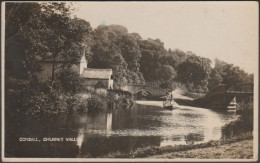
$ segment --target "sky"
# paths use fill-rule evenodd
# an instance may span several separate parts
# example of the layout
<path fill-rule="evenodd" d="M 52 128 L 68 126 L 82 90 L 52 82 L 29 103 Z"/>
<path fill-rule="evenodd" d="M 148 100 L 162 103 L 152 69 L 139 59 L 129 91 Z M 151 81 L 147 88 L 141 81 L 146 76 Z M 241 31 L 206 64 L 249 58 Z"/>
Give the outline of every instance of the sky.
<path fill-rule="evenodd" d="M 155 39 L 159 38 L 164 44 L 165 48 L 175 49 L 177 48 L 184 51 L 191 51 L 197 55 L 209 58 L 213 61 L 216 58 L 240 67 L 249 73 L 258 73 L 258 23 L 258 2 L 241 2 L 81 2 L 73 3 L 77 10 L 73 14 L 80 18 L 84 19 L 90 23 L 93 29 L 102 24 L 108 25 L 115 24 L 123 25 L 127 28 L 129 33 L 136 32 L 144 39 L 150 38 Z"/>

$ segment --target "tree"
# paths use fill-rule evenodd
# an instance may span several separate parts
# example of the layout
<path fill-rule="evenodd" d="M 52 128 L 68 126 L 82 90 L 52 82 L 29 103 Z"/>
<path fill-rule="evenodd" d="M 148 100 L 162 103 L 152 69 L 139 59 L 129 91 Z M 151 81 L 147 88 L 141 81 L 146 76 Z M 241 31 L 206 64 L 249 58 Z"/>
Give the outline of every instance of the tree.
<path fill-rule="evenodd" d="M 134 72 L 138 72 L 140 67 L 141 52 L 137 40 L 133 37 L 129 35 L 122 35 L 120 41 L 120 46 L 119 44 L 121 51 L 122 55 L 127 63 L 128 65 L 128 69 Z"/>
<path fill-rule="evenodd" d="M 149 81 L 156 82 L 160 80 L 160 78 L 158 75 L 162 65 L 161 66 L 160 59 L 161 57 L 167 54 L 167 51 L 165 50 L 163 42 L 162 43 L 159 39 L 153 40 L 154 39 L 149 39 L 147 40 L 143 40 L 139 42 L 139 45 L 141 49 L 141 50 L 140 71 L 142 72 L 145 79 L 145 80 Z"/>
<path fill-rule="evenodd" d="M 166 55 L 162 56 L 160 60 L 160 63 L 164 65 L 170 65 L 175 69 L 177 69 L 180 64 L 186 59 L 186 53 L 178 49 L 173 50 L 169 49 Z"/>
<path fill-rule="evenodd" d="M 217 74 L 217 76 L 223 84 L 228 84 L 247 85 L 253 85 L 253 74 L 249 74 L 247 73 L 237 66 L 232 65 L 234 64 L 229 64 L 225 62 L 218 59 L 215 59 L 215 67 L 213 68 L 212 76 L 215 73 L 215 78 Z M 214 84 L 214 80 L 210 80 L 210 86 L 212 85 L 216 85 L 217 83 Z M 214 76 L 211 78 L 214 79 Z"/>
<path fill-rule="evenodd" d="M 161 84 L 160 86 L 164 88 L 170 88 L 170 89 L 172 88 L 172 84 L 175 77 L 176 77 L 177 73 L 173 68 L 172 66 L 168 65 L 163 65 L 160 70 L 158 75 L 160 79 Z"/>
<path fill-rule="evenodd" d="M 174 70 L 172 66 L 168 65 L 163 65 L 160 70 L 159 72 L 159 76 L 160 80 L 164 81 L 173 80 L 177 74 L 175 70 Z"/>
<path fill-rule="evenodd" d="M 6 7 L 5 18 L 5 58 L 6 66 L 5 71 L 6 69 L 6 74 L 15 78 L 23 78 L 21 79 L 27 78 L 28 74 L 27 71 L 33 67 L 34 69 L 38 66 L 32 60 L 35 60 L 34 56 L 31 56 L 30 60 L 31 60 L 31 66 L 25 64 L 26 60 L 25 48 L 26 46 L 26 41 L 23 35 L 23 30 L 26 29 L 27 23 L 32 20 L 32 15 L 38 14 L 41 12 L 40 9 L 40 5 L 37 3 L 13 3 L 7 2 L 5 6 Z"/>
<path fill-rule="evenodd" d="M 46 3 L 28 3 L 24 4 L 16 3 L 7 3 L 8 8 L 7 13 L 7 27 L 11 29 L 8 33 L 8 39 L 14 35 L 19 34 L 23 39 L 25 43 L 24 52 L 25 50 L 25 55 L 22 60 L 25 68 L 29 76 L 36 71 L 40 71 L 39 60 L 43 60 L 47 59 L 52 61 L 52 82 L 55 78 L 55 71 L 60 68 L 69 66 L 78 61 L 80 57 L 82 47 L 81 46 L 83 39 L 84 34 L 90 32 L 89 24 L 85 23 L 81 20 L 77 19 L 70 19 L 70 6 L 68 6 L 64 3 L 56 2 L 48 2 Z M 61 66 L 57 67 L 56 61 L 63 61 Z M 13 27 L 16 19 L 19 22 L 18 27 Z M 25 11 L 25 16 L 20 16 L 21 11 Z"/>
<path fill-rule="evenodd" d="M 205 92 L 207 89 L 208 82 L 209 76 L 211 70 L 211 66 L 210 65 L 211 61 L 209 59 L 197 56 L 193 54 L 190 55 L 186 57 L 188 58 L 184 61 L 184 62 L 180 64 L 177 71 L 178 73 L 178 80 L 183 83 L 188 85 L 192 85 L 195 87 L 190 89 L 204 89 Z"/>
<path fill-rule="evenodd" d="M 219 72 L 215 69 L 213 68 L 210 74 L 209 82 L 208 86 L 209 90 L 222 83 L 223 82 L 223 78 Z"/>
<path fill-rule="evenodd" d="M 126 74 L 127 64 L 121 54 L 121 50 L 118 44 L 119 39 L 117 34 L 115 32 L 111 31 L 110 31 L 108 26 L 99 26 L 98 28 L 94 30 L 94 37 L 95 43 L 93 47 L 92 48 L 92 54 L 93 52 L 92 60 L 89 65 L 90 67 L 97 68 L 111 68 L 113 71 L 113 75 L 115 83 L 119 84 L 123 84 L 127 83 Z"/>

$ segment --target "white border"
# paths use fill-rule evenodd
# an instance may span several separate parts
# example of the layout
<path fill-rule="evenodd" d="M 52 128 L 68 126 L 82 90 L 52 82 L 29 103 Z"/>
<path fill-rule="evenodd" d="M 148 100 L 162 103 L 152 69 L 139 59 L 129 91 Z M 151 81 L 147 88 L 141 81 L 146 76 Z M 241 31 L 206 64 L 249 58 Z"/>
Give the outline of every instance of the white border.
<path fill-rule="evenodd" d="M 1 157 L 3 161 L 6 161 L 6 159 L 4 155 L 5 152 L 4 151 L 5 143 L 4 138 L 5 124 L 4 120 L 5 110 L 5 99 L 4 95 L 5 89 L 4 85 L 5 85 L 4 71 L 5 67 L 5 48 L 5 14 L 5 2 L 2 2 L 1 5 L 1 37 L 1 72 L 1 104 L 2 104 L 1 108 L 2 112 L 1 111 L 2 116 L 1 117 L 2 121 L 1 122 L 2 124 L 1 129 L 2 127 L 1 134 L 1 145 L 2 143 L 1 152 Z"/>
<path fill-rule="evenodd" d="M 258 141 L 258 121 L 259 123 L 258 114 L 258 92 L 259 84 L 258 80 L 259 76 L 259 62 L 258 64 L 258 70 L 255 70 L 254 75 L 254 119 L 253 138 L 254 136 L 253 143 L 253 159 L 153 159 L 141 158 L 127 159 L 103 158 L 105 159 L 97 158 L 7 158 L 4 156 L 5 150 L 4 152 L 5 143 L 4 139 L 5 123 L 4 119 L 5 117 L 5 108 L 4 110 L 5 102 L 4 94 L 5 90 L 5 70 L 4 72 L 5 66 L 5 39 L 5 2 L 1 2 L 1 15 L 2 13 L 1 20 L 1 37 L 2 42 L 1 47 L 1 75 L 2 82 L 1 86 L 2 90 L 1 92 L 2 108 L 2 128 L 1 141 L 2 145 L 1 150 L 2 151 L 1 156 L 3 162 L 178 162 L 233 162 L 250 162 L 258 160 L 258 152 L 259 148 Z M 259 13 L 259 3 L 258 5 L 258 15 Z M 258 33 L 259 31 L 259 21 L 258 23 Z M 76 1 L 66 1 L 69 2 L 78 2 Z M 28 2 L 36 2 L 34 1 L 25 1 Z M 40 1 L 43 2 L 49 2 L 47 1 Z M 259 46 L 258 48 L 258 54 L 259 52 Z M 16 1 L 11 1 L 14 2 Z M 18 1 L 21 2 L 23 1 Z M 152 1 L 155 2 L 157 1 Z M 215 1 L 210 1 L 213 2 Z M 259 32 L 258 35 L 259 37 Z M 259 44 L 259 39 L 258 42 Z M 259 61 L 259 57 L 258 60 Z"/>

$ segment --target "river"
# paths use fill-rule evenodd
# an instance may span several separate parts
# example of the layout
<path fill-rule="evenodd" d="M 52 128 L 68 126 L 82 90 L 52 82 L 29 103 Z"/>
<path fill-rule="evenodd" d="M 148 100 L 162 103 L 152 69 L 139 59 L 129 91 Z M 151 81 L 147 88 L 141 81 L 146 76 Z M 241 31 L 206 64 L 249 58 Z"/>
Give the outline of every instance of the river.
<path fill-rule="evenodd" d="M 223 126 L 238 118 L 237 114 L 224 112 L 218 112 L 202 108 L 186 106 L 180 106 L 180 108 L 171 111 L 162 109 L 162 102 L 156 101 L 136 101 L 136 105 L 132 108 L 108 110 L 100 113 L 92 114 L 87 113 L 62 115 L 54 119 L 43 119 L 35 121 L 29 120 L 16 121 L 8 119 L 6 126 L 6 146 L 5 151 L 7 157 L 67 157 L 101 157 L 110 153 L 119 152 L 128 152 L 137 148 L 149 146 L 162 146 L 182 144 L 191 144 L 205 142 L 212 140 L 218 140 L 224 137 Z M 38 141 L 28 141 L 28 138 L 34 138 Z M 66 141 L 66 138 L 71 138 L 70 141 Z"/>

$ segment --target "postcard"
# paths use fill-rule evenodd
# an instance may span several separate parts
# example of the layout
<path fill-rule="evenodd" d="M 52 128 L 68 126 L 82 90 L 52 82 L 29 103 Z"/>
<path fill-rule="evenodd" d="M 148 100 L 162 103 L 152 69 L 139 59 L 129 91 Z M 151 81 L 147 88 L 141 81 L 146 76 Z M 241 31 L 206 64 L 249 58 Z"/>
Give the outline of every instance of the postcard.
<path fill-rule="evenodd" d="M 228 2 L 154 2 L 150 1 L 136 2 L 119 1 L 99 2 L 82 1 L 78 2 L 64 1 L 47 1 L 37 2 L 7 1 L 2 3 L 2 23 L 1 66 L 2 110 L 1 133 L 2 151 L 1 156 L 3 162 L 178 162 L 245 162 L 258 160 L 258 97 L 259 7 L 257 2 L 232 1 Z"/>

